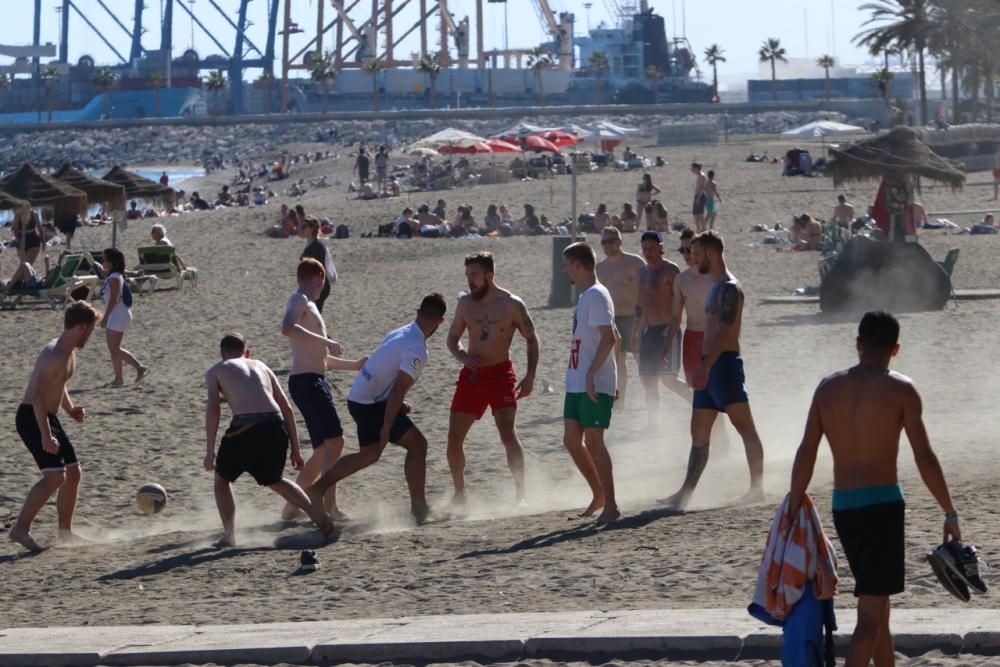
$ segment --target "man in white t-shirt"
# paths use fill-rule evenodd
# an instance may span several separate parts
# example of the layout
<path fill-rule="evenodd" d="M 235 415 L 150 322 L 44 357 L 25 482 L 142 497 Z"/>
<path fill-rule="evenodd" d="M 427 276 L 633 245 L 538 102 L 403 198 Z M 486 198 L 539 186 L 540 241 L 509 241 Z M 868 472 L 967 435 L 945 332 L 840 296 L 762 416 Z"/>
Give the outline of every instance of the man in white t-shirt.
<path fill-rule="evenodd" d="M 621 514 L 616 503 L 611 459 L 604 442 L 604 432 L 609 426 L 617 388 L 617 371 L 614 350 L 621 338 L 614 322 L 614 307 L 610 292 L 596 279 L 596 254 L 590 245 L 580 242 L 568 246 L 563 253 L 564 271 L 580 292 L 574 316 L 569 362 L 566 374 L 566 396 L 564 404 L 564 445 L 591 488 L 593 499 L 581 516 L 589 517 L 602 508 L 598 523 L 609 523 L 619 518 Z"/>
<path fill-rule="evenodd" d="M 353 384 L 348 397 L 348 410 L 356 424 L 360 451 L 344 456 L 316 482 L 307 489 L 310 500 L 319 507 L 326 489 L 378 461 L 387 444 L 391 442 L 406 449 L 405 474 L 411 498 L 411 511 L 419 524 L 424 523 L 430 512 L 425 496 L 425 484 L 427 441 L 408 416 L 409 406 L 404 400 L 406 394 L 418 379 L 429 358 L 426 341 L 442 323 L 447 309 L 444 297 L 435 293 L 424 297 L 414 322 L 390 332 L 363 365 Z"/>

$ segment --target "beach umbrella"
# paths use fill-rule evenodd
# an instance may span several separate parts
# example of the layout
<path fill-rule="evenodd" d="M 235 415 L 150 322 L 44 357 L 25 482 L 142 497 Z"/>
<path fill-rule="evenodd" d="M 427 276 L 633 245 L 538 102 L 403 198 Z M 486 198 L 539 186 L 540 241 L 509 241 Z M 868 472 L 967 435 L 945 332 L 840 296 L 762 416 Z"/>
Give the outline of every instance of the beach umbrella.
<path fill-rule="evenodd" d="M 582 138 L 570 133 L 559 130 L 553 130 L 545 133 L 541 136 L 555 145 L 560 148 L 574 146 L 584 141 Z"/>
<path fill-rule="evenodd" d="M 29 202 L 2 191 L 0 191 L 0 210 L 13 210 L 16 216 L 30 211 L 31 207 Z"/>
<path fill-rule="evenodd" d="M 930 147 L 918 139 L 917 135 L 911 128 L 897 127 L 884 135 L 842 148 L 830 148 L 832 158 L 827 164 L 827 170 L 832 174 L 835 187 L 844 183 L 886 178 L 898 180 L 918 176 L 946 184 L 955 189 L 961 188 L 966 179 L 965 168 L 961 163 L 945 158 L 933 152 Z"/>
<path fill-rule="evenodd" d="M 173 189 L 128 171 L 116 165 L 102 177 L 102 180 L 123 186 L 125 190 L 125 194 L 128 199 L 142 199 L 164 208 L 171 208 L 175 205 L 176 194 Z"/>
<path fill-rule="evenodd" d="M 572 123 L 558 128 L 555 131 L 563 132 L 571 134 L 583 140 L 589 139 L 595 135 L 595 132 L 578 124 Z"/>
<path fill-rule="evenodd" d="M 523 150 L 517 145 L 498 139 L 491 139 L 486 142 L 494 154 L 523 153 Z"/>
<path fill-rule="evenodd" d="M 89 203 L 107 206 L 108 211 L 124 211 L 126 206 L 125 186 L 93 177 L 73 167 L 68 163 L 66 163 L 52 176 L 60 181 L 78 189 L 87 194 Z"/>
<path fill-rule="evenodd" d="M 830 121 L 816 121 L 782 132 L 782 137 L 797 138 L 822 137 L 843 134 L 854 134 L 866 132 L 864 128 L 858 126 Z"/>
<path fill-rule="evenodd" d="M 507 139 L 518 139 L 537 134 L 541 134 L 549 130 L 543 127 L 523 122 L 519 122 L 513 126 L 490 135 L 490 138 Z"/>
<path fill-rule="evenodd" d="M 407 153 L 412 156 L 425 157 L 436 157 L 440 155 L 438 151 L 432 148 L 424 146 L 410 148 Z"/>
<path fill-rule="evenodd" d="M 0 181 L 0 190 L 13 197 L 27 202 L 32 207 L 51 208 L 56 220 L 74 219 L 78 215 L 86 215 L 88 199 L 85 193 L 50 176 L 43 174 L 30 165 L 26 164 L 15 172 Z"/>
<path fill-rule="evenodd" d="M 411 148 L 429 147 L 440 151 L 444 147 L 466 147 L 473 146 L 478 143 L 484 143 L 488 140 L 483 137 L 461 130 L 453 128 L 448 128 L 412 143 Z"/>
<path fill-rule="evenodd" d="M 466 154 L 489 153 L 493 152 L 491 147 L 488 142 L 479 142 L 469 145 L 451 145 L 443 146 L 438 150 L 442 154 Z"/>
<path fill-rule="evenodd" d="M 550 141 L 540 136 L 535 135 L 525 138 L 524 143 L 525 147 L 533 150 L 536 152 L 543 152 L 560 153 L 560 148 Z"/>
<path fill-rule="evenodd" d="M 638 128 L 629 127 L 620 125 L 607 120 L 599 120 L 590 125 L 589 129 L 599 132 L 603 130 L 608 136 L 614 136 L 625 137 L 639 132 Z"/>

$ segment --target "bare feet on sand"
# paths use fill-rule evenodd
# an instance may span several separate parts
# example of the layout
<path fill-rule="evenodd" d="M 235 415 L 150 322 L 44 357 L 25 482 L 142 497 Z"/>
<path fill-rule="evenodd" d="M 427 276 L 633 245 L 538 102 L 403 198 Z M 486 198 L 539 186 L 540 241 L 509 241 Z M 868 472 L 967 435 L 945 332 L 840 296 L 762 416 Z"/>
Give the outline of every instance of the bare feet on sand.
<path fill-rule="evenodd" d="M 734 501 L 736 505 L 749 505 L 764 502 L 766 497 L 762 488 L 758 486 L 753 486 L 744 494 Z"/>
<path fill-rule="evenodd" d="M 604 504 L 604 499 L 601 497 L 595 497 L 587 508 L 577 516 L 584 518 L 593 516 L 597 511 L 603 508 Z"/>
<path fill-rule="evenodd" d="M 684 510 L 690 501 L 692 492 L 682 489 L 673 495 L 666 498 L 657 499 L 656 503 L 678 510 Z"/>
<path fill-rule="evenodd" d="M 217 549 L 222 549 L 229 548 L 237 546 L 236 545 L 235 539 L 227 536 L 223 536 L 223 537 L 212 544 L 213 547 Z"/>
<path fill-rule="evenodd" d="M 319 525 L 320 530 L 323 535 L 325 543 L 329 544 L 339 539 L 341 531 L 335 524 L 333 520 L 328 518 L 327 520 Z"/>
<path fill-rule="evenodd" d="M 94 544 L 96 543 L 92 540 L 85 538 L 78 534 L 71 531 L 59 531 L 57 539 L 60 546 L 78 546 Z"/>
<path fill-rule="evenodd" d="M 610 509 L 606 508 L 598 517 L 596 521 L 599 524 L 609 524 L 615 522 L 621 517 L 621 513 L 619 509 L 615 508 Z"/>
<path fill-rule="evenodd" d="M 137 375 L 135 382 L 137 384 L 139 383 L 149 374 L 150 370 L 147 366 L 141 366 L 138 370 Z"/>
<path fill-rule="evenodd" d="M 11 541 L 20 545 L 29 551 L 37 553 L 45 549 L 36 543 L 30 533 L 26 531 L 22 531 L 15 528 L 10 531 L 8 536 Z"/>
<path fill-rule="evenodd" d="M 418 526 L 421 526 L 427 523 L 433 519 L 430 508 L 426 504 L 421 506 L 415 506 L 411 507 L 411 512 L 415 519 Z"/>

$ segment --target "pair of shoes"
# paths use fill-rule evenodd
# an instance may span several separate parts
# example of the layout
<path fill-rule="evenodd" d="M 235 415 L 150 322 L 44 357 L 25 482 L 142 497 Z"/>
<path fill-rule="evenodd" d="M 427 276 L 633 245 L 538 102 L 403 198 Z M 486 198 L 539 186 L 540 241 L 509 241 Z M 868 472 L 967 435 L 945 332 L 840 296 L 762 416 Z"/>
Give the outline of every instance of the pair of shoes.
<path fill-rule="evenodd" d="M 968 602 L 971 598 L 970 589 L 979 594 L 986 594 L 987 586 L 980 576 L 979 571 L 980 560 L 975 547 L 962 545 L 958 540 L 952 540 L 939 546 L 927 554 L 927 559 L 939 580 L 948 592 L 964 602 Z"/>
<path fill-rule="evenodd" d="M 300 555 L 300 565 L 298 569 L 298 573 L 309 573 L 317 571 L 320 566 L 320 562 L 314 550 L 303 550 Z"/>

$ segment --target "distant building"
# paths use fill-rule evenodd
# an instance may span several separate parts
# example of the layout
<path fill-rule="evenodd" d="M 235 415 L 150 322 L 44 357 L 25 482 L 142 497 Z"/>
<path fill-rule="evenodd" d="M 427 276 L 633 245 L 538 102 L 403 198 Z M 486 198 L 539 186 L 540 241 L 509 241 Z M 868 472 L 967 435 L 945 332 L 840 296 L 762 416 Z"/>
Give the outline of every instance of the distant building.
<path fill-rule="evenodd" d="M 776 61 L 775 66 L 778 101 L 800 101 L 823 100 L 826 95 L 826 72 L 816 64 L 816 60 L 807 58 L 789 58 L 787 62 Z M 884 95 L 873 78 L 877 68 L 869 65 L 862 68 L 836 65 L 830 68 L 830 99 L 845 98 L 859 99 L 880 98 Z M 747 81 L 748 101 L 753 102 L 773 101 L 770 62 L 758 63 L 759 78 Z M 914 99 L 917 88 L 917 78 L 912 72 L 890 66 L 893 75 L 889 95 L 890 99 Z"/>

